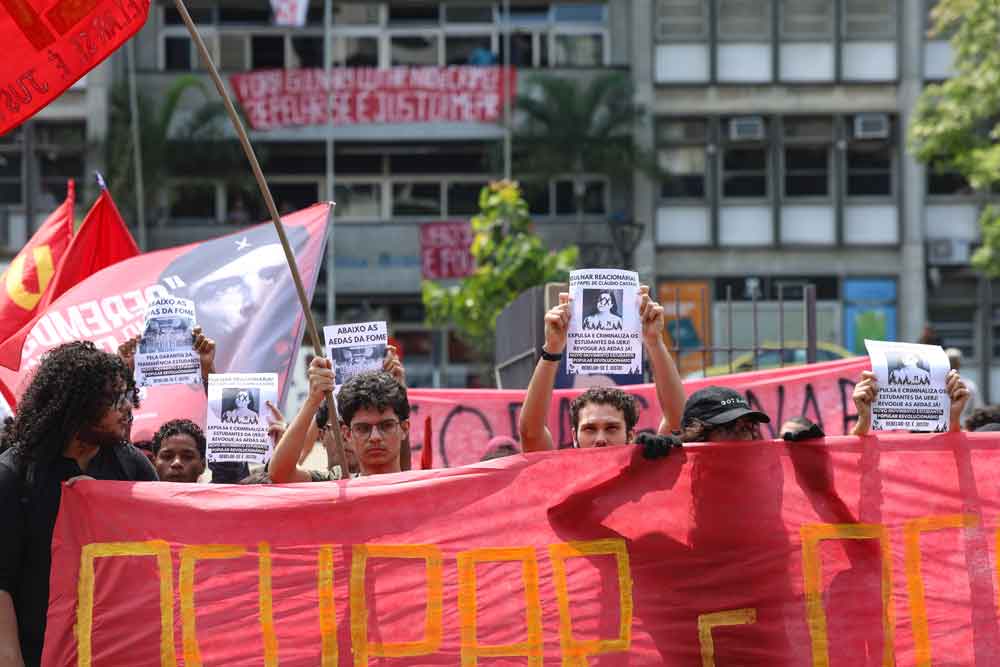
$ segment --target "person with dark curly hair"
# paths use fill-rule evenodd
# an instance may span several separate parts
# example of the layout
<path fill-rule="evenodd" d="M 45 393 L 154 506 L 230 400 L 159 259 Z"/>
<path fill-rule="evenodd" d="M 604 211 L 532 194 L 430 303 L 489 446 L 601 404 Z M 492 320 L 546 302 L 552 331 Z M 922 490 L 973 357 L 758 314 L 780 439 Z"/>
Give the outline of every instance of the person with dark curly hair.
<path fill-rule="evenodd" d="M 560 293 L 560 304 L 547 312 L 544 319 L 544 345 L 527 390 L 518 423 L 518 432 L 524 453 L 553 449 L 553 438 L 546 425 L 556 377 L 567 341 L 572 306 L 568 293 Z M 573 430 L 573 446 L 581 448 L 598 447 L 633 443 L 639 414 L 635 399 L 619 388 L 593 388 L 578 396 L 570 407 Z M 650 298 L 648 286 L 642 285 L 639 291 L 641 300 L 637 307 L 639 319 L 642 323 L 642 339 L 652 370 L 657 399 L 662 415 L 657 433 L 662 436 L 670 436 L 672 425 L 679 425 L 684 401 L 684 390 L 676 367 L 663 341 L 664 321 L 664 308 Z"/>
<path fill-rule="evenodd" d="M 155 465 L 160 481 L 187 483 L 196 483 L 206 467 L 206 438 L 201 428 L 189 419 L 174 419 L 163 424 L 153 437 L 153 450 L 155 454 Z"/>
<path fill-rule="evenodd" d="M 6 421 L 3 437 L 9 448 L 0 457 L 0 566 L 0 645 L 12 664 L 38 665 L 41 659 L 48 600 L 52 537 L 64 481 L 68 486 L 82 479 L 154 481 L 158 478 L 148 459 L 129 443 L 133 407 L 138 401 L 132 373 L 119 356 L 98 350 L 91 341 L 77 341 L 56 347 L 44 355 L 20 401 L 15 417 Z"/>
<path fill-rule="evenodd" d="M 403 439 L 408 436 L 410 407 L 406 387 L 389 373 L 382 371 L 359 374 L 347 381 L 341 388 L 336 399 L 344 438 L 349 439 L 358 457 L 363 475 L 385 474 L 401 471 L 400 457 Z"/>

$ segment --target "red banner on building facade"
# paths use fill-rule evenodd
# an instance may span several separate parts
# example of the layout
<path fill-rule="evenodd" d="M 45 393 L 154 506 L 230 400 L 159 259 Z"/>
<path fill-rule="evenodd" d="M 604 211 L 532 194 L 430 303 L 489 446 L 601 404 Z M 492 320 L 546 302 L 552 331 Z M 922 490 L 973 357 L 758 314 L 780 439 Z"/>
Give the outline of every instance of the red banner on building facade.
<path fill-rule="evenodd" d="M 421 224 L 420 234 L 422 265 L 422 278 L 432 280 L 458 278 L 470 275 L 474 268 L 473 259 L 470 251 L 473 235 L 469 221 L 458 221 L 454 222 L 438 222 Z"/>
<path fill-rule="evenodd" d="M 322 68 L 283 70 L 265 70 L 232 75 L 230 81 L 250 126 L 260 131 L 293 126 L 452 122 L 498 122 L 503 116 L 504 98 L 515 96 L 516 74 L 515 69 L 493 66 L 450 66 L 445 67 L 335 68 L 328 73 Z"/>
<path fill-rule="evenodd" d="M 410 665 L 584 665 L 789 667 L 807 665 L 994 665 L 1000 652 L 997 623 L 996 538 L 1000 513 L 1000 441 L 994 434 L 900 435 L 873 438 L 841 437 L 799 444 L 780 441 L 696 444 L 652 462 L 635 446 L 517 456 L 447 471 L 419 471 L 340 482 L 256 487 L 86 481 L 64 488 L 53 544 L 52 579 L 44 664 L 53 667 L 104 665 Z"/>

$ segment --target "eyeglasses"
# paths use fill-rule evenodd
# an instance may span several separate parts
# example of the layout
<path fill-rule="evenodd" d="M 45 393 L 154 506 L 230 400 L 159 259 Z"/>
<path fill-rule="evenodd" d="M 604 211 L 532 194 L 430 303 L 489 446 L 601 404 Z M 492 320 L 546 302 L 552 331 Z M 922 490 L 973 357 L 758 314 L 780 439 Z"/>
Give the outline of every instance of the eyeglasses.
<path fill-rule="evenodd" d="M 126 403 L 131 407 L 133 407 L 135 403 L 135 388 L 127 388 L 115 396 L 111 404 L 112 409 L 122 411 L 125 407 Z"/>
<path fill-rule="evenodd" d="M 395 435 L 400 425 L 399 420 L 387 419 L 374 424 L 363 422 L 354 422 L 351 426 L 351 431 L 355 437 L 362 440 L 366 440 L 370 438 L 374 428 L 377 427 L 383 437 L 390 437 Z"/>
<path fill-rule="evenodd" d="M 613 301 L 611 297 L 606 297 L 606 296 L 598 299 L 598 303 L 601 304 L 611 304 L 614 302 Z"/>

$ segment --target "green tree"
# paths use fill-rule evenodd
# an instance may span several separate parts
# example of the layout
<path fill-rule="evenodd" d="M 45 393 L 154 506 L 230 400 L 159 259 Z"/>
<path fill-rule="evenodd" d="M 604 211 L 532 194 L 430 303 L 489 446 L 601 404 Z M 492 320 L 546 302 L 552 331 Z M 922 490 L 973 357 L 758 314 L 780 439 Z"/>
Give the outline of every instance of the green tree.
<path fill-rule="evenodd" d="M 524 121 L 513 136 L 516 174 L 527 174 L 546 182 L 559 175 L 597 173 L 621 182 L 623 174 L 629 184 L 633 171 L 637 169 L 657 179 L 663 176 L 653 153 L 642 149 L 634 140 L 634 130 L 647 119 L 645 109 L 634 102 L 633 88 L 628 75 L 620 72 L 610 72 L 593 78 L 589 84 L 558 76 L 539 76 L 529 82 L 527 92 L 516 98 L 516 109 L 524 115 Z M 581 208 L 583 193 L 577 190 L 577 210 Z"/>
<path fill-rule="evenodd" d="M 909 145 L 917 159 L 939 170 L 958 170 L 977 191 L 986 191 L 1000 183 L 1000 99 L 1000 8 L 999 0 L 941 0 L 934 9 L 932 34 L 950 37 L 956 74 L 944 82 L 927 86 L 918 102 L 909 134 Z M 1000 277 L 1000 208 L 985 206 L 980 217 L 984 242 L 971 259 L 973 266 L 993 277 Z"/>
<path fill-rule="evenodd" d="M 432 281 L 423 281 L 422 294 L 429 324 L 436 327 L 453 326 L 464 341 L 477 350 L 483 360 L 493 363 L 496 320 L 501 311 L 527 289 L 550 282 L 566 281 L 577 260 L 577 248 L 571 245 L 557 252 L 547 250 L 533 230 L 528 208 L 516 183 L 501 180 L 482 189 L 480 196 L 480 214 L 472 218 L 473 241 L 471 251 L 475 264 L 475 271 L 455 286 L 443 287 Z"/>
<path fill-rule="evenodd" d="M 181 174 L 187 176 L 240 173 L 249 175 L 249 169 L 237 170 L 240 163 L 245 161 L 237 143 L 227 139 L 223 131 L 225 111 L 221 101 L 216 101 L 203 81 L 193 75 L 185 75 L 177 78 L 158 101 L 144 94 L 137 95 L 139 138 L 142 154 L 145 201 L 144 206 L 149 224 L 156 222 L 163 191 L 171 176 Z M 128 85 L 123 82 L 114 87 L 111 94 L 109 130 L 106 145 L 107 182 L 113 196 L 127 221 L 135 221 L 136 182 Z M 190 92 L 199 94 L 204 101 L 189 114 L 180 114 L 182 100 Z"/>

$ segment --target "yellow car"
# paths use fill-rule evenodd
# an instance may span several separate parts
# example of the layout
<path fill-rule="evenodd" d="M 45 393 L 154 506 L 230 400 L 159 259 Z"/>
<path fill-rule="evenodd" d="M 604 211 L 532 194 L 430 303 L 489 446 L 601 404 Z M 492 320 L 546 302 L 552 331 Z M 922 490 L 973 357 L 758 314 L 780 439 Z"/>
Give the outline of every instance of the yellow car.
<path fill-rule="evenodd" d="M 782 357 L 786 367 L 806 364 L 805 343 L 800 341 L 785 341 L 785 350 L 774 349 L 780 347 L 778 342 L 768 341 L 761 344 L 757 357 L 757 370 L 782 367 Z M 753 353 L 745 352 L 733 357 L 731 371 L 726 352 L 717 352 L 716 357 L 727 361 L 686 375 L 684 379 L 692 379 L 718 376 L 755 370 L 753 360 Z M 825 342 L 817 342 L 817 363 L 859 356 L 836 344 Z"/>

